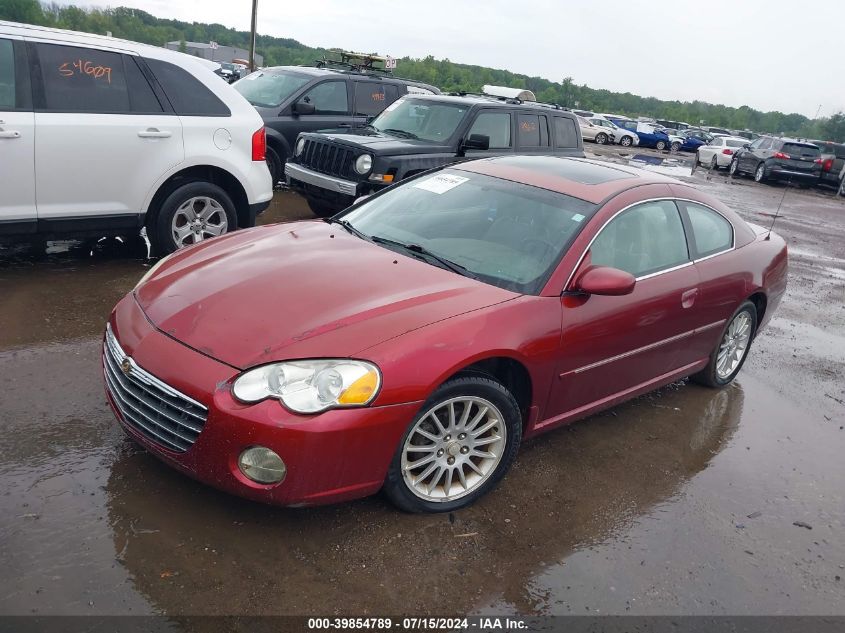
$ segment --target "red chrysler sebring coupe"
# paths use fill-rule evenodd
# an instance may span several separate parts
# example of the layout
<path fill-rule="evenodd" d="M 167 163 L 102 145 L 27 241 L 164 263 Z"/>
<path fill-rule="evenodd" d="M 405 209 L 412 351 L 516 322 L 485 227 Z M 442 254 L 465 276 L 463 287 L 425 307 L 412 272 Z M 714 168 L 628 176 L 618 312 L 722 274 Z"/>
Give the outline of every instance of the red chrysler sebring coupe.
<path fill-rule="evenodd" d="M 783 238 L 745 222 L 722 203 L 681 182 L 638 170 L 580 159 L 545 157 L 504 157 L 468 162 L 424 174 L 359 202 L 334 218 L 257 227 L 194 245 L 159 261 L 113 310 L 104 336 L 103 367 L 108 398 L 124 430 L 156 456 L 192 477 L 229 492 L 263 502 L 293 506 L 338 502 L 384 491 L 395 504 L 408 511 L 447 511 L 468 505 L 492 489 L 512 465 L 521 441 L 687 376 L 716 389 L 733 381 L 758 331 L 770 319 L 786 288 L 787 252 Z"/>

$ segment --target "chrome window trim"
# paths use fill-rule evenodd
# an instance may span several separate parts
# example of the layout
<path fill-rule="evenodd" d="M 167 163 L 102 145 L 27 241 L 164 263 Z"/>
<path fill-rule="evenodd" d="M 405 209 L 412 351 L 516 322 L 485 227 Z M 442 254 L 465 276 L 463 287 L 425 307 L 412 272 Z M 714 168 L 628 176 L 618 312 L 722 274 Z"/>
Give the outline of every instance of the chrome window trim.
<path fill-rule="evenodd" d="M 723 218 L 730 224 L 732 231 L 732 239 L 731 248 L 695 260 L 691 259 L 680 265 L 658 271 L 636 278 L 637 281 L 643 280 L 674 271 L 710 258 L 719 255 L 735 250 L 735 243 L 736 229 L 730 219 L 716 209 L 696 200 L 686 198 L 667 196 L 662 197 L 650 198 L 641 200 L 624 207 L 615 213 L 607 220 L 602 225 L 586 246 L 569 276 L 561 292 L 565 292 L 569 289 L 575 275 L 594 242 L 607 226 L 611 222 L 622 213 L 638 205 L 650 202 L 669 201 L 674 203 L 681 202 L 688 202 L 700 205 L 715 212 Z M 682 210 L 678 207 L 679 215 Z"/>

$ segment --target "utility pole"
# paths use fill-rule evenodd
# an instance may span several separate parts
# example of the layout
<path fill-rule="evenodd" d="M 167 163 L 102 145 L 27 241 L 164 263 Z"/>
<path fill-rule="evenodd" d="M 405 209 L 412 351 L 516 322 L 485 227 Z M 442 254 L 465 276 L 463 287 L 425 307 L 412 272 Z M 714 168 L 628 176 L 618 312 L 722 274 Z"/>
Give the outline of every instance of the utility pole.
<path fill-rule="evenodd" d="M 814 119 L 818 119 L 820 113 L 821 107 L 822 109 L 822 104 L 819 104 L 816 114 L 814 118 Z"/>
<path fill-rule="evenodd" d="M 250 50 L 249 66 L 250 72 L 254 72 L 256 67 L 255 62 L 256 31 L 257 25 L 257 0 L 252 0 L 251 27 Z"/>

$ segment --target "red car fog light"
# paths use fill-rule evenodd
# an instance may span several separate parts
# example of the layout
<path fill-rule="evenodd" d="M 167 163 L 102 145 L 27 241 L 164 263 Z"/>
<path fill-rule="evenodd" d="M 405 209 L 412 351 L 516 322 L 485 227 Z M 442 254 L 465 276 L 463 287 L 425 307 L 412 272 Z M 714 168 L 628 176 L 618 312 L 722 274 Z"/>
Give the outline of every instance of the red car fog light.
<path fill-rule="evenodd" d="M 238 458 L 238 465 L 242 474 L 250 480 L 263 484 L 273 484 L 282 482 L 286 475 L 286 467 L 283 461 L 275 452 L 268 448 L 259 446 L 255 446 L 244 450 Z"/>

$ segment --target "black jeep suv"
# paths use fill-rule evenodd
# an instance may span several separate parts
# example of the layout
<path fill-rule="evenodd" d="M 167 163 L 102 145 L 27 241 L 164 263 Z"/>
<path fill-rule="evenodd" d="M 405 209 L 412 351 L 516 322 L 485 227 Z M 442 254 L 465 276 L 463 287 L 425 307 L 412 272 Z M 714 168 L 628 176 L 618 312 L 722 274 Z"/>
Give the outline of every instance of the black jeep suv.
<path fill-rule="evenodd" d="M 408 94 L 440 94 L 439 90 L 433 86 L 395 77 L 389 74 L 362 71 L 307 67 L 269 67 L 253 73 L 232 84 L 257 110 L 265 122 L 267 145 L 266 157 L 274 184 L 282 179 L 285 162 L 290 154 L 298 133 L 331 128 L 351 128 L 365 124 L 401 96 Z"/>
<path fill-rule="evenodd" d="M 286 164 L 285 172 L 291 187 L 304 196 L 315 213 L 322 216 L 331 215 L 347 207 L 358 197 L 369 194 L 415 174 L 456 161 L 507 154 L 547 154 L 584 157 L 583 144 L 577 120 L 574 114 L 557 106 L 489 96 L 460 94 L 436 96 L 407 96 L 396 101 L 368 125 L 360 129 L 301 134 L 295 144 L 293 156 Z"/>

